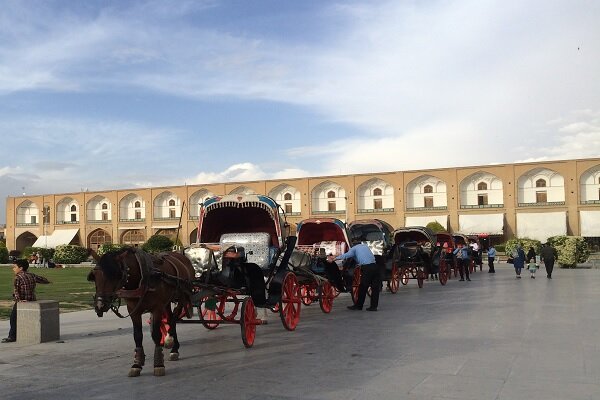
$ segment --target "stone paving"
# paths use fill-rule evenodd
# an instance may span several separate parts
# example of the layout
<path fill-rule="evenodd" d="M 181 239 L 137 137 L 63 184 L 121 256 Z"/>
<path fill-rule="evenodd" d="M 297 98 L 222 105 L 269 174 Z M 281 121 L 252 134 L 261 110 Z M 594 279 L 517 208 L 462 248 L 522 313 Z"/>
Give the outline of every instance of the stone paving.
<path fill-rule="evenodd" d="M 600 270 L 555 270 L 554 279 L 547 280 L 541 268 L 535 281 L 526 275 L 517 281 L 511 266 L 501 263 L 495 275 L 477 272 L 469 283 L 451 279 L 446 287 L 430 281 L 420 290 L 413 280 L 397 294 L 383 293 L 377 313 L 346 310 L 350 300 L 345 293 L 336 300 L 331 315 L 322 314 L 318 306 L 303 307 L 300 324 L 295 332 L 285 332 L 276 314 L 268 313 L 269 325 L 258 327 L 255 345 L 250 350 L 243 347 L 238 326 L 223 326 L 211 332 L 196 324 L 178 325 L 182 345 L 180 361 L 167 363 L 167 376 L 153 377 L 151 365 L 146 367 L 139 378 L 126 378 L 134 348 L 130 322 L 111 315 L 100 319 L 91 311 L 61 314 L 61 342 L 32 345 L 0 344 L 0 398 L 5 400 L 114 399 L 120 396 L 129 399 L 313 399 L 397 399 L 600 400 Z M 145 333 L 146 353 L 153 354 L 147 327 Z M 0 333 L 3 338 L 8 330 L 8 321 L 0 321 Z"/>

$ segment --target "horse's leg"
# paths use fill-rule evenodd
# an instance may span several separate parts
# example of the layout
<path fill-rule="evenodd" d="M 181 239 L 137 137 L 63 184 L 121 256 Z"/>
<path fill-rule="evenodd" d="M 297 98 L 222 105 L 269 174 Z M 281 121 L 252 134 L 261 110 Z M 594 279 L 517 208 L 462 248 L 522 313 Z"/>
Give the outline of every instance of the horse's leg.
<path fill-rule="evenodd" d="M 162 335 L 160 327 L 162 323 L 163 309 L 152 312 L 152 338 L 155 345 L 154 358 L 154 376 L 164 376 L 165 374 L 163 347 L 161 344 Z"/>
<path fill-rule="evenodd" d="M 143 367 L 145 363 L 145 356 L 143 347 L 143 343 L 142 320 L 141 315 L 132 315 L 131 318 L 133 326 L 133 332 L 135 344 L 134 362 L 130 369 L 128 376 L 131 377 L 135 377 L 139 376 Z"/>
<path fill-rule="evenodd" d="M 178 350 L 180 346 L 178 341 L 176 328 L 176 324 L 178 316 L 181 311 L 181 307 L 177 306 L 174 313 L 171 311 L 171 307 L 169 304 L 167 307 L 167 311 L 169 323 L 169 335 L 171 338 L 172 342 L 171 346 L 167 346 L 165 342 L 165 347 L 172 347 L 169 356 L 169 361 L 177 361 L 179 358 L 179 354 Z"/>

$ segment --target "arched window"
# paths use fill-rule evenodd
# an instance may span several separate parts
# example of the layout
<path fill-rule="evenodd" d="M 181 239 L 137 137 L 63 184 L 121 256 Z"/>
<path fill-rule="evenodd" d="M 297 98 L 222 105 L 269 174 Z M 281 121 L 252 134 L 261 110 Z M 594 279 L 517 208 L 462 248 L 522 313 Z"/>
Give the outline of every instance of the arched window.
<path fill-rule="evenodd" d="M 140 208 L 141 206 L 141 205 L 140 201 L 135 201 L 134 206 L 134 208 Z"/>
<path fill-rule="evenodd" d="M 546 187 L 546 181 L 543 179 L 537 179 L 535 183 L 536 187 Z"/>
<path fill-rule="evenodd" d="M 285 193 L 284 198 L 284 200 L 289 201 L 293 200 L 292 199 L 292 197 L 291 193 Z"/>
<path fill-rule="evenodd" d="M 101 210 L 106 210 L 108 209 L 108 205 L 107 203 L 103 203 L 101 207 L 103 209 Z"/>
<path fill-rule="evenodd" d="M 382 194 L 382 189 L 378 188 L 375 188 L 373 191 L 373 195 L 376 196 L 381 196 Z"/>
<path fill-rule="evenodd" d="M 73 212 L 76 212 L 77 210 L 77 209 L 76 205 L 72 205 L 70 209 L 72 213 Z"/>
<path fill-rule="evenodd" d="M 171 199 L 168 204 L 170 205 L 168 206 L 175 206 L 175 200 Z"/>
<path fill-rule="evenodd" d="M 433 187 L 430 185 L 425 185 L 423 189 L 424 193 L 433 193 Z"/>
<path fill-rule="evenodd" d="M 483 182 L 479 182 L 477 186 L 477 190 L 487 190 L 487 183 Z"/>
<path fill-rule="evenodd" d="M 112 239 L 109 233 L 103 230 L 97 230 L 90 235 L 89 243 L 89 247 L 97 251 L 99 247 L 103 244 L 108 243 L 112 243 Z"/>
<path fill-rule="evenodd" d="M 334 191 L 330 191 L 327 193 L 327 197 L 330 198 L 335 198 L 336 196 L 335 192 Z"/>

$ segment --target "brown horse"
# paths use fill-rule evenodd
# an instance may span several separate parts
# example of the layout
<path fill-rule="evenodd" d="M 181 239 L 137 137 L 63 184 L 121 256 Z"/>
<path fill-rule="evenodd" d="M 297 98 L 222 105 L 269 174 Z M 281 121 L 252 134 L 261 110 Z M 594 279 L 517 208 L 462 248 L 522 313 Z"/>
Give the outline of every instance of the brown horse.
<path fill-rule="evenodd" d="M 109 252 L 99 257 L 92 251 L 97 264 L 88 276 L 88 280 L 95 282 L 96 292 L 94 298 L 94 307 L 98 316 L 102 317 L 103 313 L 110 310 L 123 319 L 118 310 L 121 299 L 125 300 L 128 312 L 133 324 L 133 333 L 135 344 L 134 362 L 129 372 L 130 377 L 139 376 L 146 360 L 143 348 L 142 313 L 151 313 L 151 335 L 155 344 L 154 361 L 154 376 L 161 376 L 165 374 L 163 346 L 168 347 L 172 344 L 170 360 L 177 360 L 179 345 L 176 329 L 176 320 L 183 310 L 191 310 L 191 281 L 194 277 L 194 270 L 190 261 L 183 255 L 176 253 L 164 253 L 154 256 L 136 248 L 126 248 L 117 251 Z M 171 310 L 171 303 L 177 303 L 175 310 Z"/>

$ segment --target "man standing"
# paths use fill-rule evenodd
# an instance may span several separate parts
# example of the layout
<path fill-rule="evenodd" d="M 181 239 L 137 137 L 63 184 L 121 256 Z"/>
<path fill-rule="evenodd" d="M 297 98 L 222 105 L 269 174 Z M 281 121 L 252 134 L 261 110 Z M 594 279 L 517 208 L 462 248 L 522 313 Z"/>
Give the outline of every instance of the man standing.
<path fill-rule="evenodd" d="M 556 250 L 547 242 L 542 248 L 540 254 L 540 261 L 544 263 L 546 270 L 548 279 L 552 279 L 552 275 L 555 259 L 556 261 L 557 255 Z"/>
<path fill-rule="evenodd" d="M 489 270 L 488 273 L 495 273 L 494 263 L 497 252 L 493 245 L 490 245 L 487 252 Z"/>
<path fill-rule="evenodd" d="M 28 260 L 20 259 L 14 262 L 13 267 L 13 271 L 15 275 L 13 292 L 14 302 L 10 317 L 10 330 L 7 338 L 2 339 L 1 343 L 15 342 L 17 335 L 17 302 L 36 301 L 35 288 L 37 283 L 46 284 L 51 283 L 44 277 L 27 272 L 29 265 Z"/>
<path fill-rule="evenodd" d="M 370 306 L 366 311 L 377 311 L 379 297 L 381 286 L 381 278 L 380 269 L 376 262 L 375 258 L 369 247 L 365 244 L 358 241 L 353 241 L 353 247 L 347 252 L 336 257 L 332 255 L 328 256 L 328 261 L 332 262 L 336 260 L 341 260 L 353 258 L 360 267 L 361 273 L 361 278 L 357 298 L 355 305 L 346 307 L 351 310 L 362 310 L 366 297 L 370 285 L 372 291 L 371 296 Z"/>
<path fill-rule="evenodd" d="M 456 258 L 458 264 L 460 275 L 460 281 L 464 281 L 465 275 L 467 281 L 471 281 L 469 268 L 471 262 L 469 246 L 466 244 L 458 244 L 458 246 L 453 252 Z"/>

